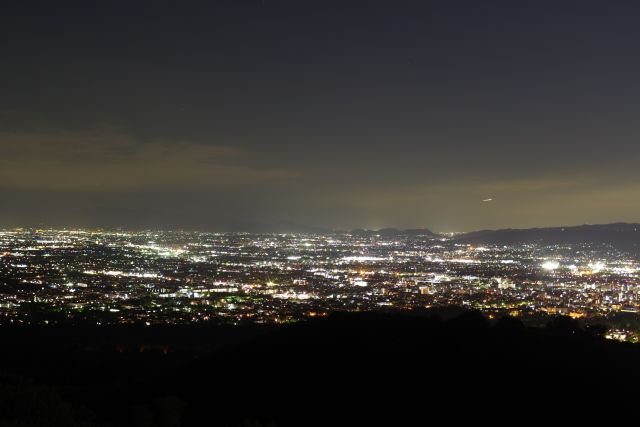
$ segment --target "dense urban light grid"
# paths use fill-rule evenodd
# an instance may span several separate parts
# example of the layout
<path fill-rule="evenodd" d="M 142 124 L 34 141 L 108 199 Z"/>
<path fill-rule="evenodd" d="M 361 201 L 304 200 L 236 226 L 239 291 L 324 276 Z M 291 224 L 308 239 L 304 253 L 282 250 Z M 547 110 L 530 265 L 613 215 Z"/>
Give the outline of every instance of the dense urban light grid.
<path fill-rule="evenodd" d="M 618 328 L 624 315 L 640 311 L 640 261 L 636 255 L 602 244 L 558 245 L 526 244 L 481 246 L 457 242 L 455 236 L 443 237 L 422 236 L 386 237 L 375 233 L 297 234 L 87 231 L 79 230 L 14 230 L 0 233 L 0 274 L 4 281 L 1 297 L 1 323 L 45 323 L 89 322 L 98 324 L 137 323 L 149 325 L 206 322 L 236 324 L 247 322 L 276 323 L 293 322 L 335 311 L 411 311 L 450 305 L 480 310 L 490 317 L 509 315 L 532 321 L 543 315 L 563 315 L 611 324 L 610 337 L 636 341 L 640 330 L 634 327 Z"/>

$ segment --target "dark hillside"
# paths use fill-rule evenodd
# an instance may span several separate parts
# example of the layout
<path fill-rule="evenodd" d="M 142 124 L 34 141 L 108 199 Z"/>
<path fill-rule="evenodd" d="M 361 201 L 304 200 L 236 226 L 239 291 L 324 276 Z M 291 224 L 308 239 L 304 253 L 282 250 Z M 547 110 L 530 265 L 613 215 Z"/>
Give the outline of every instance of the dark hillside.
<path fill-rule="evenodd" d="M 69 407 L 74 420 L 88 420 L 89 425 L 174 426 L 211 426 L 272 425 L 281 426 L 319 425 L 428 425 L 443 417 L 453 422 L 476 422 L 482 419 L 498 425 L 511 424 L 514 417 L 523 415 L 535 422 L 583 422 L 621 420 L 633 416 L 639 375 L 635 367 L 640 359 L 640 347 L 603 340 L 598 329 L 584 330 L 571 319 L 558 318 L 545 329 L 525 328 L 518 320 L 507 318 L 491 324 L 475 311 L 446 320 L 431 315 L 369 314 L 336 314 L 324 319 L 276 328 L 251 326 L 232 328 L 114 328 L 110 330 L 80 330 L 76 333 L 34 330 L 27 336 L 6 329 L 0 332 L 7 349 L 1 357 L 6 383 L 13 386 L 4 389 L 11 396 L 45 387 L 59 400 Z M 16 381 L 17 375 L 31 379 L 31 383 Z"/>

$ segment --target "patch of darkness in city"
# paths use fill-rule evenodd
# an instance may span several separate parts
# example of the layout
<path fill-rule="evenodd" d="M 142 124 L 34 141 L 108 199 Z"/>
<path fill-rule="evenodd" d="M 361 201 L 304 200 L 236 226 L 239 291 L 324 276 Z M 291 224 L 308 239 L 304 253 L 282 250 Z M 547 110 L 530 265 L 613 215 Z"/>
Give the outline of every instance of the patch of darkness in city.
<path fill-rule="evenodd" d="M 0 424 L 4 427 L 250 427 L 469 424 L 615 424 L 637 422 L 640 346 L 640 175 L 637 113 L 640 107 L 640 3 L 634 0 L 372 0 L 52 1 L 10 0 L 0 4 Z"/>

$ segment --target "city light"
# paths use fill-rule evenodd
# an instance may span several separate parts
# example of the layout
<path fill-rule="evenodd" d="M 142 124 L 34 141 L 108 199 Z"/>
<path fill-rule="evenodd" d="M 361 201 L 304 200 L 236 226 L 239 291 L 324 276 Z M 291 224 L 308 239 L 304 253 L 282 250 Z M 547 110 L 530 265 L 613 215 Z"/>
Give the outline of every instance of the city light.
<path fill-rule="evenodd" d="M 71 231 L 46 229 L 0 233 L 0 274 L 12 283 L 0 297 L 2 312 L 1 322 L 34 323 L 30 311 L 35 302 L 50 314 L 46 324 L 68 321 L 111 323 L 182 323 L 205 322 L 234 323 L 250 321 L 263 323 L 304 320 L 311 311 L 317 316 L 340 310 L 414 310 L 437 306 L 455 306 L 477 309 L 491 316 L 516 315 L 524 319 L 537 314 L 554 315 L 562 314 L 576 318 L 603 318 L 640 311 L 640 278 L 637 259 L 622 251 L 585 246 L 515 244 L 474 246 L 459 243 L 455 236 L 417 239 L 343 233 L 324 234 L 252 234 L 248 233 L 148 232 Z M 625 338 L 634 339 L 635 331 L 625 330 Z"/>

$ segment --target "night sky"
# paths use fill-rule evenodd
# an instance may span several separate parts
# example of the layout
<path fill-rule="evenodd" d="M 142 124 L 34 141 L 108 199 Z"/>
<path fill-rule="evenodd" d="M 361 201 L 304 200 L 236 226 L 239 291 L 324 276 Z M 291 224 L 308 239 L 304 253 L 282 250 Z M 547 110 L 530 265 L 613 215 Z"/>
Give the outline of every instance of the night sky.
<path fill-rule="evenodd" d="M 0 227 L 43 225 L 221 230 L 241 227 L 244 223 L 286 221 L 332 228 L 428 227 L 439 231 L 640 221 L 640 2 L 636 0 L 434 1 L 321 0 L 137 1 L 21 1 L 0 4 Z"/>

